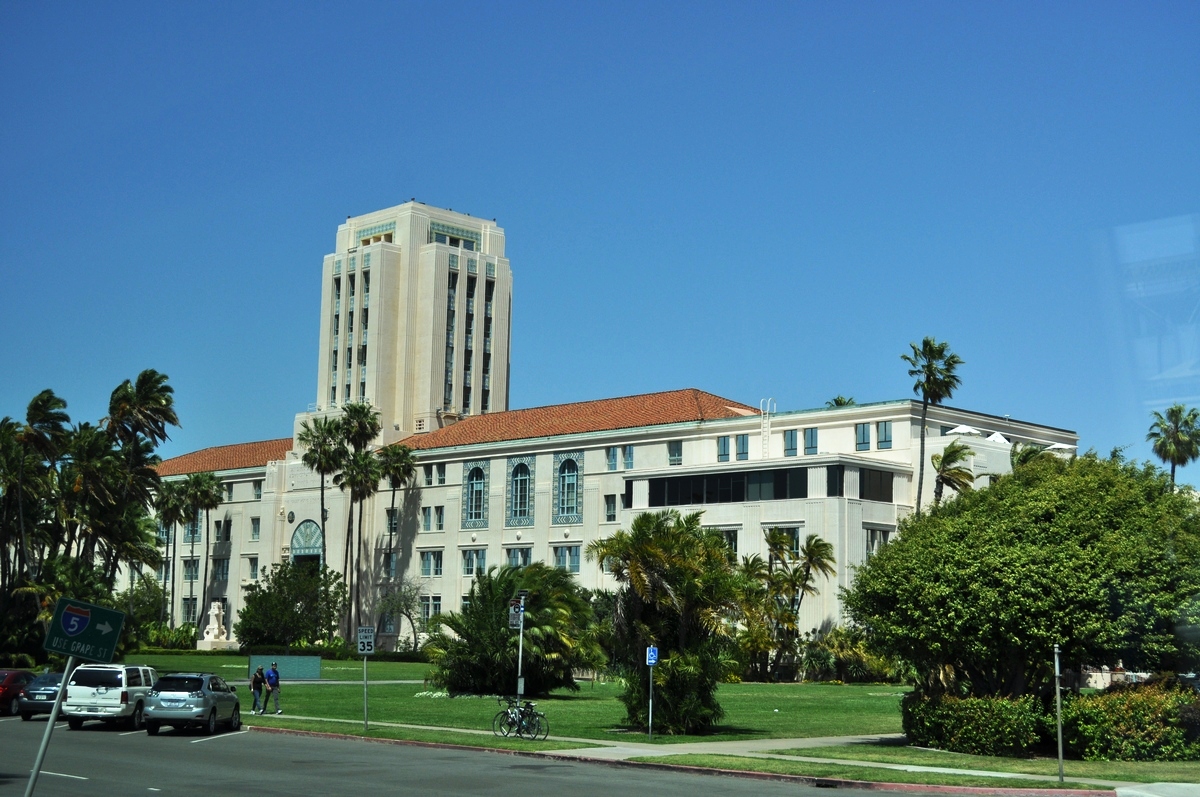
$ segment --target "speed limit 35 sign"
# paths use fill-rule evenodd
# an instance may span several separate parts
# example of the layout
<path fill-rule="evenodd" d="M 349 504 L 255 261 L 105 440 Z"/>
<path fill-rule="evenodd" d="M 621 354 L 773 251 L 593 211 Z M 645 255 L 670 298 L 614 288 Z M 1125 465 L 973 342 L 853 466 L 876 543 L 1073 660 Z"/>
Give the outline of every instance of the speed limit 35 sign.
<path fill-rule="evenodd" d="M 363 656 L 372 655 L 375 651 L 375 628 L 372 626 L 360 626 L 357 630 L 358 654 Z"/>

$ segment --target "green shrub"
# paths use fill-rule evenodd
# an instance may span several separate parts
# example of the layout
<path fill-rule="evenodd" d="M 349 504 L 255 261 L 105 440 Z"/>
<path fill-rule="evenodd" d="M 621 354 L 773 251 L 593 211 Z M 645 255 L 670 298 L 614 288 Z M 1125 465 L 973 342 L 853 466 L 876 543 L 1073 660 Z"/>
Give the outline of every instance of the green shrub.
<path fill-rule="evenodd" d="M 911 692 L 901 702 L 903 728 L 911 744 L 967 754 L 995 756 L 1029 756 L 1040 741 L 1043 715 L 1040 705 L 1033 697 L 1027 696 L 1017 699 L 995 698 L 957 698 L 944 696 L 931 699 Z"/>
<path fill-rule="evenodd" d="M 1102 693 L 1068 698 L 1063 705 L 1064 748 L 1073 756 L 1091 760 L 1167 761 L 1200 759 L 1200 706 L 1195 693 L 1172 683 L 1154 683 L 1121 688 L 1111 688 Z"/>

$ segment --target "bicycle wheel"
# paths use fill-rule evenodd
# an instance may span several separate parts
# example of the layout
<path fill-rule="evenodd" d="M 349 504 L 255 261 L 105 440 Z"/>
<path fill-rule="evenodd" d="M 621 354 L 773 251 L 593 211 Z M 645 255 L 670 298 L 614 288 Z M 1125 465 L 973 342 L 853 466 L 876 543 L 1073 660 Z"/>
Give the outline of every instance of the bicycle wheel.
<path fill-rule="evenodd" d="M 493 734 L 497 736 L 507 737 L 512 730 L 509 724 L 508 710 L 501 709 L 495 716 L 492 723 Z"/>
<path fill-rule="evenodd" d="M 537 734 L 535 734 L 535 739 L 539 738 L 544 741 L 548 737 L 550 726 L 549 722 L 545 715 L 540 712 L 537 716 Z"/>

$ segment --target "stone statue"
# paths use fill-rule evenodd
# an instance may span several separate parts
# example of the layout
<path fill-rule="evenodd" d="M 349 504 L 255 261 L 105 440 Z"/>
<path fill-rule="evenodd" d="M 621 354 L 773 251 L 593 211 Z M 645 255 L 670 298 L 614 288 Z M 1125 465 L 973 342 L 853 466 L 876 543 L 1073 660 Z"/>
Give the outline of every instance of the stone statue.
<path fill-rule="evenodd" d="M 203 639 L 207 641 L 218 640 L 223 640 L 226 635 L 226 629 L 224 623 L 224 610 L 221 601 L 212 601 L 210 612 L 210 621 L 203 634 Z"/>

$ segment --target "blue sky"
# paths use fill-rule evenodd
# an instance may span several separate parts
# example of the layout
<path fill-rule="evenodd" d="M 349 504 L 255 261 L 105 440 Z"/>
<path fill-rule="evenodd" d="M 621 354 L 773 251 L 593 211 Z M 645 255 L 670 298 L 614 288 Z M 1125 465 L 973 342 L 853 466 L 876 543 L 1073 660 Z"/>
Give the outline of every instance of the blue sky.
<path fill-rule="evenodd" d="M 20 416 L 36 391 L 52 386 L 78 421 L 102 416 L 111 387 L 150 366 L 170 375 L 183 425 L 161 452 L 168 456 L 205 446 L 289 435 L 293 415 L 315 400 L 320 265 L 343 218 L 415 199 L 500 221 L 515 274 L 511 406 L 520 407 L 694 386 L 754 405 L 770 395 L 783 410 L 813 407 L 840 393 L 868 402 L 912 395 L 900 354 L 926 334 L 945 340 L 966 360 L 955 405 L 1075 429 L 1087 446 L 1145 457 L 1149 407 L 1170 399 L 1200 404 L 1199 382 L 1161 379 L 1135 362 L 1158 310 L 1131 296 L 1119 262 L 1131 225 L 1165 224 L 1186 275 L 1200 275 L 1192 224 L 1200 210 L 1200 8 L 1197 3 L 946 3 L 104 4 L 0 3 L 0 332 L 0 415 Z M 1150 340 L 1192 340 L 1186 307 Z"/>

